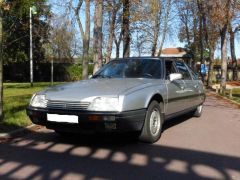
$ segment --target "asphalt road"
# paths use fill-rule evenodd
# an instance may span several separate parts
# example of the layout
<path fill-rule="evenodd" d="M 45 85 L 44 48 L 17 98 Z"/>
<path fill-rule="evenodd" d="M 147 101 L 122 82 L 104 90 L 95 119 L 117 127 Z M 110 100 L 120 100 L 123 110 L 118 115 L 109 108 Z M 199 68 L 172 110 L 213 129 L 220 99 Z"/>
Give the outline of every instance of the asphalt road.
<path fill-rule="evenodd" d="M 192 118 L 189 116 L 183 116 L 165 124 L 164 131 L 160 140 L 156 143 L 152 145 L 141 143 L 129 138 L 129 135 L 121 136 L 87 136 L 63 138 L 52 131 L 43 128 L 35 132 L 21 137 L 15 138 L 7 142 L 0 144 L 0 179 L 107 179 L 211 179 L 225 179 L 240 180 L 240 110 L 226 102 L 209 96 L 206 101 L 204 108 L 204 112 L 202 118 Z"/>

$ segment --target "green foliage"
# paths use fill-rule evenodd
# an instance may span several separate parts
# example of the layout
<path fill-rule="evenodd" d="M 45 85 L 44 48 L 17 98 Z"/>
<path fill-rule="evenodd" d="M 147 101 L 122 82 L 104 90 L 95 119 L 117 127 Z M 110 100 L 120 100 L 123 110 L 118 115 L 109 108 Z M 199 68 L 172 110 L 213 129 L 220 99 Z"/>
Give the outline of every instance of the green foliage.
<path fill-rule="evenodd" d="M 74 64 L 76 65 L 72 65 L 68 67 L 66 68 L 68 69 L 66 69 L 69 75 L 70 82 L 71 81 L 76 81 L 81 80 L 82 72 L 82 66 L 79 64 Z"/>
<path fill-rule="evenodd" d="M 3 22 L 4 40 L 3 44 L 3 48 L 4 54 L 3 53 L 4 60 L 4 64 L 8 64 L 10 62 L 25 62 L 29 60 L 29 8 L 34 5 L 36 5 L 38 9 L 38 14 L 33 16 L 33 59 L 36 61 L 41 61 L 45 59 L 44 54 L 43 43 L 47 41 L 49 35 L 47 30 L 51 27 L 47 23 L 46 19 L 50 16 L 50 7 L 45 4 L 47 0 L 17 0 L 19 1 L 7 0 L 10 4 L 10 11 L 4 11 L 3 18 L 4 16 Z"/>
<path fill-rule="evenodd" d="M 69 80 L 72 81 L 78 81 L 82 79 L 82 68 L 81 64 L 75 64 L 73 65 L 72 65 L 66 68 L 67 71 L 69 75 Z M 92 75 L 93 73 L 94 66 L 93 64 L 89 64 L 88 69 L 89 75 Z"/>

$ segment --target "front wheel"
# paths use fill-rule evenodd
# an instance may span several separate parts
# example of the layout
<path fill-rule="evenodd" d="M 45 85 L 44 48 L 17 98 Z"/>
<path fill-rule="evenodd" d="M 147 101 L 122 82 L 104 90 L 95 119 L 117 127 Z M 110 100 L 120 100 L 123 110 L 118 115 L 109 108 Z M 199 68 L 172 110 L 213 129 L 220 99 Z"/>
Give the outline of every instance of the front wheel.
<path fill-rule="evenodd" d="M 159 103 L 156 101 L 152 101 L 149 106 L 147 110 L 147 114 L 146 115 L 145 120 L 141 133 L 138 140 L 149 143 L 153 143 L 160 139 L 162 128 L 163 120 L 163 116 L 161 112 Z"/>

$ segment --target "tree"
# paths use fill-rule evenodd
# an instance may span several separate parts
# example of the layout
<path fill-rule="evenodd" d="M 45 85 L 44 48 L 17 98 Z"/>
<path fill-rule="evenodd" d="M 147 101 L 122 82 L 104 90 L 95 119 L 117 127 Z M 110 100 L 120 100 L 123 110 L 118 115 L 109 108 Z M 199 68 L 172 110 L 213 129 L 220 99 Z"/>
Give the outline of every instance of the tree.
<path fill-rule="evenodd" d="M 130 55 L 130 40 L 131 42 L 130 33 L 130 1 L 128 0 L 122 0 L 123 7 L 122 22 L 122 27 L 123 43 L 123 57 L 129 57 Z"/>
<path fill-rule="evenodd" d="M 237 60 L 235 50 L 235 35 L 240 29 L 240 25 L 234 29 L 233 28 L 231 24 L 229 26 L 230 42 L 230 48 L 232 61 L 233 73 L 233 79 L 234 81 L 238 80 L 238 73 Z"/>
<path fill-rule="evenodd" d="M 0 0 L 0 120 L 4 119 L 3 118 L 3 8 L 2 10 L 3 6 L 3 0 Z"/>
<path fill-rule="evenodd" d="M 106 58 L 106 62 L 107 64 L 110 60 L 112 52 L 113 47 L 113 43 L 114 39 L 116 26 L 117 14 L 121 6 L 121 1 L 117 0 L 110 0 L 112 1 L 107 1 L 106 8 L 106 10 L 108 14 L 108 21 L 109 26 L 108 31 L 109 33 L 107 43 L 107 47 L 106 54 L 107 52 Z M 119 42 L 115 43 L 118 44 L 118 43 Z M 118 51 L 119 53 L 119 48 Z"/>
<path fill-rule="evenodd" d="M 82 77 L 83 79 L 87 79 L 88 77 L 88 58 L 89 54 L 90 36 L 90 0 L 85 0 L 85 32 L 83 27 L 82 22 L 80 18 L 80 12 L 83 2 L 83 0 L 78 0 L 77 6 L 76 7 L 70 6 L 73 8 L 75 15 L 76 21 L 77 19 L 77 24 L 78 24 L 81 35 L 83 47 L 82 62 Z"/>
<path fill-rule="evenodd" d="M 95 4 L 94 21 L 94 25 L 93 44 L 94 62 L 94 68 L 93 73 L 95 73 L 99 70 L 102 65 L 102 41 L 103 37 L 102 33 L 103 17 L 103 0 L 95 0 Z"/>
<path fill-rule="evenodd" d="M 168 25 L 169 21 L 169 17 L 171 10 L 172 4 L 172 0 L 167 0 L 166 3 L 166 7 L 165 16 L 163 22 L 163 28 L 162 37 L 160 45 L 158 52 L 158 57 L 161 56 L 163 46 L 165 41 L 169 26 Z"/>
<path fill-rule="evenodd" d="M 227 43 L 228 39 L 227 36 L 229 25 L 233 17 L 234 1 L 235 0 L 221 1 L 215 1 L 211 0 L 209 3 L 209 7 L 211 8 L 211 12 L 210 17 L 212 20 L 213 23 L 214 21 L 217 25 L 220 33 L 221 43 L 221 63 L 222 61 L 221 68 L 221 90 L 224 95 L 225 93 L 226 88 L 227 72 Z"/>
<path fill-rule="evenodd" d="M 55 17 L 53 21 L 52 22 L 53 26 L 50 31 L 50 36 L 49 41 L 51 45 L 51 48 L 53 52 L 52 56 L 53 54 L 54 59 L 58 59 L 59 62 L 65 61 L 72 62 L 74 58 L 74 56 L 78 54 L 78 51 L 79 49 L 77 40 L 75 36 L 76 33 L 69 20 L 63 18 L 59 19 Z"/>
<path fill-rule="evenodd" d="M 191 54 L 192 60 L 193 58 L 193 63 L 191 64 L 192 68 L 196 71 L 197 69 L 196 65 L 199 60 L 200 62 L 200 57 L 201 57 L 200 53 L 199 42 L 199 15 L 197 3 L 198 2 L 194 0 L 186 1 L 182 1 L 180 0 L 176 2 L 176 3 L 178 11 L 180 22 L 179 38 L 181 42 L 186 42 L 186 48 L 188 49 L 188 53 Z"/>
<path fill-rule="evenodd" d="M 29 57 L 28 59 L 29 53 L 29 8 L 34 5 L 37 7 L 37 14 L 33 16 L 33 47 L 33 58 L 34 62 L 39 62 L 45 59 L 44 55 L 44 51 L 43 44 L 48 41 L 49 33 L 49 27 L 48 20 L 51 15 L 49 6 L 45 4 L 45 0 L 35 1 L 37 0 L 24 0 L 20 1 L 8 1 L 11 3 L 11 7 L 9 11 L 4 12 L 4 36 L 5 34 L 4 43 L 4 54 L 5 64 L 9 63 L 22 62 L 29 62 Z"/>

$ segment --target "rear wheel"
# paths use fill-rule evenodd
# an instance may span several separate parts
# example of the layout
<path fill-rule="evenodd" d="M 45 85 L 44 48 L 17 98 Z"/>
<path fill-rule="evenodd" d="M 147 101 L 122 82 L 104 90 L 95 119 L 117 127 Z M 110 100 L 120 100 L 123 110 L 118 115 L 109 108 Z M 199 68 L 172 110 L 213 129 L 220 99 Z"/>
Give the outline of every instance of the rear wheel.
<path fill-rule="evenodd" d="M 193 114 L 194 117 L 200 117 L 202 115 L 203 105 L 201 105 L 203 104 L 199 105 L 196 109 Z"/>
<path fill-rule="evenodd" d="M 149 106 L 147 110 L 147 113 L 145 119 L 144 125 L 142 129 L 141 133 L 139 137 L 139 140 L 144 141 L 142 142 L 153 143 L 160 139 L 162 128 L 163 120 L 163 116 L 161 112 L 159 103 L 156 101 L 152 101 Z"/>

